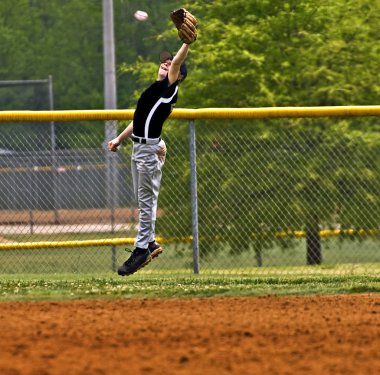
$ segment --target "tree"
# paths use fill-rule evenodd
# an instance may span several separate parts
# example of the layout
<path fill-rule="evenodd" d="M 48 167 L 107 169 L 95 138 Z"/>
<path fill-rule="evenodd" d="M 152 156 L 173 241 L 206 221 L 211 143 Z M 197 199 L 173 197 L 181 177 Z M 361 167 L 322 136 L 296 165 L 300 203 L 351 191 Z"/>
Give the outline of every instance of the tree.
<path fill-rule="evenodd" d="M 233 251 L 244 251 L 253 239 L 258 252 L 270 245 L 274 238 L 264 239 L 264 233 L 305 228 L 307 235 L 307 260 L 309 264 L 319 264 L 322 259 L 319 230 L 322 223 L 332 224 L 335 216 L 343 227 L 369 228 L 377 225 L 380 201 L 372 194 L 379 187 L 378 156 L 374 156 L 375 161 L 364 165 L 359 151 L 369 155 L 378 149 L 378 126 L 374 120 L 358 119 L 352 121 L 323 119 L 319 120 L 283 120 L 280 127 L 273 122 L 265 121 L 246 124 L 240 120 L 238 131 L 226 137 L 224 124 L 209 121 L 199 126 L 198 160 L 200 212 L 200 229 L 205 237 L 222 234 L 227 237 Z M 377 104 L 380 84 L 374 79 L 378 72 L 379 51 L 376 31 L 379 20 L 379 4 L 368 0 L 327 2 L 297 1 L 224 1 L 196 2 L 190 6 L 201 21 L 200 36 L 189 57 L 191 68 L 183 106 L 208 107 L 315 106 L 332 105 Z M 171 210 L 175 221 L 183 222 L 182 210 Z M 241 145 L 244 139 L 251 141 L 248 151 L 243 151 Z M 215 151 L 209 146 L 215 142 L 221 146 Z M 217 203 L 233 202 L 227 208 Z M 230 164 L 223 157 L 223 151 L 228 154 Z M 207 139 L 208 147 L 201 146 Z M 182 178 L 189 175 L 185 169 Z M 351 173 L 354 162 L 355 174 Z M 369 206 L 372 215 L 368 218 Z M 254 170 L 247 172 L 254 165 Z"/>
<path fill-rule="evenodd" d="M 61 110 L 76 109 L 100 109 L 104 107 L 103 90 L 102 6 L 100 1 L 86 0 L 79 1 L 75 0 L 1 0 L 0 5 L 0 42 L 2 46 L 0 53 L 0 80 L 15 80 L 46 79 L 49 74 L 53 76 L 55 109 Z M 168 47 L 164 41 L 157 41 L 156 37 L 164 28 L 167 23 L 169 9 L 174 5 L 175 1 L 122 0 L 114 0 L 117 69 L 123 64 L 127 66 L 138 59 L 149 56 L 153 60 L 161 50 Z M 67 136 L 74 124 L 56 123 L 58 148 L 80 147 L 84 143 L 98 148 L 104 139 L 103 122 L 75 123 L 77 139 Z M 134 107 L 135 99 L 132 95 L 137 85 L 134 76 L 118 71 L 118 100 L 120 108 Z M 49 101 L 45 100 L 45 107 L 30 105 L 21 108 L 16 104 L 28 100 L 33 96 L 30 92 L 21 93 L 17 90 L 17 97 L 9 90 L 5 91 L 0 88 L 0 104 L 2 108 L 13 109 L 47 109 Z M 134 10 L 141 8 L 147 10 L 150 15 L 149 22 L 139 22 L 133 18 Z M 34 132 L 30 127 L 23 126 L 23 133 L 32 136 Z M 97 144 L 93 144 L 94 131 L 98 138 Z M 12 129 L 18 127 L 12 124 Z M 4 127 L 3 131 L 8 132 Z"/>

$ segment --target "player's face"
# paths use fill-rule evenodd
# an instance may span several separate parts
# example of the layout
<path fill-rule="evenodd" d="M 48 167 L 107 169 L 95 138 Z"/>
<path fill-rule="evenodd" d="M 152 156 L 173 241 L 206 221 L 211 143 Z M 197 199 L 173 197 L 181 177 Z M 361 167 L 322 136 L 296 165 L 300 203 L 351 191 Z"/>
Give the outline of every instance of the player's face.
<path fill-rule="evenodd" d="M 159 68 L 158 75 L 158 79 L 161 80 L 165 78 L 168 73 L 170 66 L 172 62 L 170 59 L 167 59 L 165 62 L 161 63 Z"/>

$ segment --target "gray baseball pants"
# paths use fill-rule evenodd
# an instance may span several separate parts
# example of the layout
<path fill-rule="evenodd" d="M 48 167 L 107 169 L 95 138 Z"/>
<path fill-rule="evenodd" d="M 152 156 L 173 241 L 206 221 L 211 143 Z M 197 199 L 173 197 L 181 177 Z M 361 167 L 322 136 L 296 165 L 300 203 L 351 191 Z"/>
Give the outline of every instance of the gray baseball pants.
<path fill-rule="evenodd" d="M 148 248 L 148 243 L 155 239 L 155 228 L 157 208 L 158 198 L 162 175 L 162 170 L 165 160 L 164 158 L 159 158 L 157 153 L 163 141 L 153 145 L 134 143 L 131 161 L 131 165 L 135 198 L 139 209 L 139 226 L 137 236 L 135 242 L 135 247 L 146 249 Z"/>

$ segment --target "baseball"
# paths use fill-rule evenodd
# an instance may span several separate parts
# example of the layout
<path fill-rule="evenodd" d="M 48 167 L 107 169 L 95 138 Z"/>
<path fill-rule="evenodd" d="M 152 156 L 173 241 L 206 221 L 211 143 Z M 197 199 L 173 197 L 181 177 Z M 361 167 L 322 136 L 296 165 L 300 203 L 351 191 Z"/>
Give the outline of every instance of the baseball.
<path fill-rule="evenodd" d="M 135 19 L 139 20 L 140 21 L 146 21 L 148 19 L 148 15 L 147 12 L 139 10 L 137 10 L 134 14 Z"/>

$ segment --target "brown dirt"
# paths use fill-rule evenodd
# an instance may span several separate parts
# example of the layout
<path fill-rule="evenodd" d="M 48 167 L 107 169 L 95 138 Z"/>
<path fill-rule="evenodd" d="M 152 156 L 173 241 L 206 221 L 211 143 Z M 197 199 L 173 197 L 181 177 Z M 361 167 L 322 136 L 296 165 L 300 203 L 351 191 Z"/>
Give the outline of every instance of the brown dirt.
<path fill-rule="evenodd" d="M 94 223 L 98 224 L 111 222 L 111 210 L 107 209 L 68 210 L 57 210 L 57 216 L 60 224 L 73 224 Z M 27 224 L 32 221 L 35 224 L 55 224 L 55 219 L 56 217 L 54 211 L 35 211 L 31 212 L 27 211 L 22 211 L 0 210 L 0 224 L 4 225 L 21 224 Z M 116 208 L 113 213 L 115 222 L 122 223 L 132 220 L 137 220 L 138 213 L 137 209 L 129 208 Z"/>
<path fill-rule="evenodd" d="M 379 349 L 380 345 L 380 295 L 370 294 L 340 296 L 216 298 L 192 299 L 100 300 L 94 301 L 34 302 L 0 302 L 0 375 L 92 374 L 157 374 L 161 375 L 256 374 L 317 374 L 374 375 L 380 373 Z"/>

